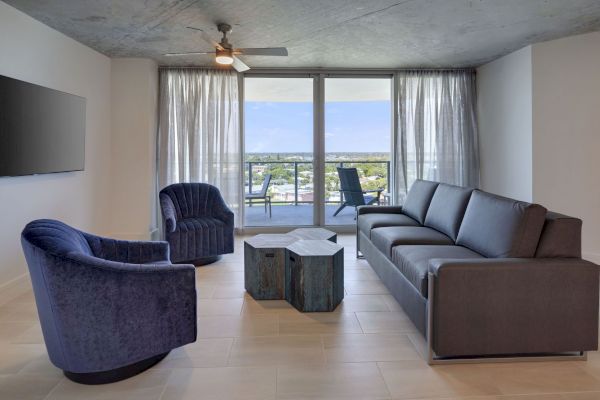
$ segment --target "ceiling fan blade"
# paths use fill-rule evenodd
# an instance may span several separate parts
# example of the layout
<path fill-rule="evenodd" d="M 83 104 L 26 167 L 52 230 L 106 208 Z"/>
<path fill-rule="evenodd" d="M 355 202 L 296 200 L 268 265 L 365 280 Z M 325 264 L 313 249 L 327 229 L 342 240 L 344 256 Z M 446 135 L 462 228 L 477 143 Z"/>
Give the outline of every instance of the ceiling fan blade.
<path fill-rule="evenodd" d="M 183 56 L 196 55 L 200 55 L 215 54 L 214 50 L 213 52 L 194 52 L 176 53 L 170 53 L 162 54 L 165 56 Z"/>
<path fill-rule="evenodd" d="M 245 48 L 235 49 L 235 52 L 239 52 L 244 55 L 250 55 L 273 56 L 288 56 L 288 52 L 286 48 L 282 47 L 278 47 L 274 48 Z"/>
<path fill-rule="evenodd" d="M 233 59 L 232 67 L 237 71 L 239 72 L 243 72 L 248 70 L 251 68 L 248 66 L 238 58 L 234 56 Z"/>
<path fill-rule="evenodd" d="M 186 28 L 200 32 L 200 36 L 201 36 L 203 40 L 215 47 L 222 50 L 223 48 L 219 43 L 214 40 L 203 30 L 202 29 L 189 26 L 186 27 Z"/>

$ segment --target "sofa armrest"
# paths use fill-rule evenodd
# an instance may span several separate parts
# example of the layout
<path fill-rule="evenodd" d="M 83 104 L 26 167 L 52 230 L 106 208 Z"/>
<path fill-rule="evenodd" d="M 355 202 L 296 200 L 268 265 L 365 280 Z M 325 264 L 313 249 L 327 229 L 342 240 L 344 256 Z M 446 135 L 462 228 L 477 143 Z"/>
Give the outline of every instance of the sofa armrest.
<path fill-rule="evenodd" d="M 369 205 L 357 206 L 357 214 L 360 215 L 372 213 L 381 213 L 398 214 L 402 214 L 402 206 L 389 206 Z"/>
<path fill-rule="evenodd" d="M 90 246 L 94 255 L 101 259 L 124 263 L 137 264 L 142 264 L 169 261 L 170 255 L 169 244 L 164 241 L 128 241 L 102 237 L 82 232 Z"/>
<path fill-rule="evenodd" d="M 440 356 L 463 356 L 567 352 L 596 350 L 598 346 L 598 329 L 599 271 L 597 265 L 580 259 L 533 259 L 484 259 L 454 260 L 432 259 L 429 263 L 429 302 L 432 349 Z"/>
<path fill-rule="evenodd" d="M 177 222 L 175 207 L 171 198 L 168 195 L 160 193 L 160 205 L 163 217 L 165 227 L 164 225 L 165 232 L 174 232 L 176 228 Z"/>
<path fill-rule="evenodd" d="M 523 273 L 530 273 L 534 270 L 524 270 L 523 267 L 532 268 L 536 271 L 545 271 L 546 268 L 552 268 L 578 274 L 584 271 L 599 273 L 600 267 L 593 263 L 582 259 L 574 258 L 471 258 L 467 259 L 431 259 L 429 262 L 429 272 L 439 277 L 443 272 L 462 272 L 475 271 L 480 273 L 503 272 L 515 271 Z"/>

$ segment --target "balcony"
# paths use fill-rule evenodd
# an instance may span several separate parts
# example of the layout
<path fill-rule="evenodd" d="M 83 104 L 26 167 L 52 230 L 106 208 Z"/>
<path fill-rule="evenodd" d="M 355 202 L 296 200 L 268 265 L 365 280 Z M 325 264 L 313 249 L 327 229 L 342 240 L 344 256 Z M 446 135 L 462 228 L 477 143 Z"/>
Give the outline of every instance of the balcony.
<path fill-rule="evenodd" d="M 268 193 L 271 197 L 272 209 L 271 218 L 265 211 L 263 200 L 253 200 L 252 205 L 246 200 L 245 211 L 245 226 L 288 226 L 313 225 L 313 208 L 314 200 L 312 160 L 286 161 L 251 161 L 245 163 L 245 188 L 246 192 L 259 190 L 265 174 L 272 174 L 272 178 Z M 339 181 L 336 166 L 357 167 L 363 190 L 369 190 L 381 188 L 385 191 L 390 187 L 390 160 L 356 160 L 347 160 L 325 161 L 325 225 L 355 225 L 354 207 L 347 207 L 334 218 L 333 214 L 340 205 Z M 386 197 L 382 195 L 381 201 L 385 201 Z"/>

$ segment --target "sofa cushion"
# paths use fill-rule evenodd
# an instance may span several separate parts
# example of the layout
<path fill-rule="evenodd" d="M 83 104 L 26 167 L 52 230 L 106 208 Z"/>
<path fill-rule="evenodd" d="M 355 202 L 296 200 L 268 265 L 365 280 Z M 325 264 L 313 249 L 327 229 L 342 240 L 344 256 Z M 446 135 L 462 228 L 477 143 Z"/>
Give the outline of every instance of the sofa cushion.
<path fill-rule="evenodd" d="M 545 219 L 546 209 L 540 205 L 528 203 L 506 198 L 475 190 L 472 194 L 460 227 L 456 243 L 475 251 L 487 257 L 495 258 L 508 257 L 533 257 L 536 250 Z"/>
<path fill-rule="evenodd" d="M 433 245 L 408 245 L 406 246 L 396 246 L 392 251 L 392 261 L 398 268 L 405 278 L 421 293 L 423 297 L 427 298 L 428 294 L 428 268 L 430 259 L 465 259 L 484 258 L 483 256 L 462 246 L 449 245 L 445 246 Z"/>
<path fill-rule="evenodd" d="M 455 243 L 449 237 L 431 228 L 425 227 L 403 226 L 385 227 L 376 228 L 371 231 L 371 240 L 374 246 L 390 259 L 392 248 L 399 245 L 452 245 Z"/>
<path fill-rule="evenodd" d="M 432 198 L 439 183 L 421 180 L 416 180 L 410 189 L 403 204 L 402 212 L 407 215 L 416 220 L 419 224 L 423 224 L 428 209 Z"/>
<path fill-rule="evenodd" d="M 359 215 L 357 221 L 358 229 L 370 238 L 371 232 L 372 229 L 380 227 L 395 226 L 419 226 L 418 222 L 404 214 L 386 213 L 371 213 L 367 214 Z"/>
<path fill-rule="evenodd" d="M 456 240 L 461 223 L 463 219 L 466 208 L 473 190 L 472 188 L 467 188 L 440 183 L 435 191 L 425 218 L 424 225 L 435 229 L 444 233 L 454 240 Z"/>
<path fill-rule="evenodd" d="M 553 212 L 547 212 L 544 225 L 536 252 L 535 257 L 543 258 L 544 257 L 556 257 L 581 258 L 581 245 L 582 223 L 580 219 Z"/>

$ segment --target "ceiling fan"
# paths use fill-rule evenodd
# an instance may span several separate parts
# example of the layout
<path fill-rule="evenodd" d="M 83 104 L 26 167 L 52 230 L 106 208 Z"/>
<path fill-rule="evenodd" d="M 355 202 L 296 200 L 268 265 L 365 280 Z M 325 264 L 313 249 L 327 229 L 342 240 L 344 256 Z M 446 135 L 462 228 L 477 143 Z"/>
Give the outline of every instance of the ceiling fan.
<path fill-rule="evenodd" d="M 199 52 L 173 53 L 163 54 L 166 56 L 182 56 L 197 55 L 216 54 L 215 61 L 219 64 L 226 65 L 230 65 L 239 72 L 243 72 L 251 68 L 238 58 L 239 55 L 248 56 L 256 55 L 259 56 L 287 56 L 288 52 L 286 48 L 282 47 L 266 48 L 233 48 L 226 35 L 231 32 L 233 28 L 228 24 L 220 22 L 217 26 L 219 32 L 223 34 L 220 42 L 218 43 L 212 39 L 204 30 L 193 27 L 186 28 L 200 32 L 202 38 L 208 43 L 215 47 L 215 51 Z"/>

